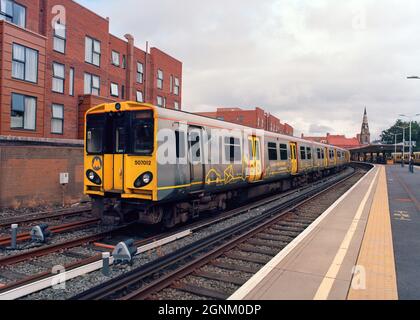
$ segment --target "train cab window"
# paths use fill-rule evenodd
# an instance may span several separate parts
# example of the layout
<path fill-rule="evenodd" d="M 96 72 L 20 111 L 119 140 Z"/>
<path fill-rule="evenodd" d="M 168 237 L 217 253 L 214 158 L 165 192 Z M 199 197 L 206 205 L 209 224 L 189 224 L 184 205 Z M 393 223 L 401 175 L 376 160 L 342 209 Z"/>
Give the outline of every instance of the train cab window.
<path fill-rule="evenodd" d="M 268 149 L 269 161 L 277 161 L 278 159 L 277 148 L 277 144 L 275 143 L 268 143 Z"/>
<path fill-rule="evenodd" d="M 101 153 L 103 148 L 103 129 L 101 128 L 92 128 L 87 131 L 87 152 L 93 154 L 97 153 Z"/>
<path fill-rule="evenodd" d="M 304 147 L 300 147 L 300 152 L 301 160 L 306 160 L 306 148 Z"/>
<path fill-rule="evenodd" d="M 104 149 L 104 136 L 105 118 L 103 114 L 97 115 L 93 114 L 87 116 L 86 135 L 86 150 L 88 154 L 99 154 L 103 153 Z"/>
<path fill-rule="evenodd" d="M 241 152 L 240 139 L 232 137 L 225 137 L 225 158 L 227 162 L 232 162 L 241 161 Z"/>
<path fill-rule="evenodd" d="M 280 144 L 280 159 L 283 161 L 287 161 L 288 159 L 288 154 L 287 145 L 285 144 Z"/>
<path fill-rule="evenodd" d="M 133 137 L 133 153 L 143 155 L 152 155 L 154 148 L 154 126 L 153 115 L 152 111 L 141 111 L 133 113 L 132 127 Z"/>
<path fill-rule="evenodd" d="M 306 148 L 307 154 L 307 159 L 310 160 L 312 159 L 312 149 L 309 147 Z"/>
<path fill-rule="evenodd" d="M 321 149 L 317 148 L 317 159 L 322 159 Z"/>

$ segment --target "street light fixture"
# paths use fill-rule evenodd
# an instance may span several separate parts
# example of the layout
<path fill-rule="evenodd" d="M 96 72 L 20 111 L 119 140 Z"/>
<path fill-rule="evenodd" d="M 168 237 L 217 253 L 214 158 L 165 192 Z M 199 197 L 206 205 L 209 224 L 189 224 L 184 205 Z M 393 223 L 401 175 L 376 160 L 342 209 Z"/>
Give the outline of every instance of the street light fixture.
<path fill-rule="evenodd" d="M 403 135 L 402 133 L 403 139 L 403 147 L 402 156 L 401 167 L 404 167 L 405 163 L 404 164 L 405 160 L 405 130 L 410 127 L 395 126 L 403 130 Z"/>

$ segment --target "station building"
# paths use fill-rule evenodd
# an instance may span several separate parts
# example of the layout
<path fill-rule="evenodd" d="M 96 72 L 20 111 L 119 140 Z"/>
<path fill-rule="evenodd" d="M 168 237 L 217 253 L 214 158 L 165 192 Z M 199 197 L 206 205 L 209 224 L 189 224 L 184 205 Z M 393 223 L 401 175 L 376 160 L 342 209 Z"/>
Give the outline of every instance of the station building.
<path fill-rule="evenodd" d="M 282 124 L 278 118 L 271 114 L 266 112 L 262 109 L 258 107 L 252 110 L 251 109 L 231 108 L 219 108 L 214 112 L 199 112 L 198 114 L 209 117 L 242 125 L 254 128 L 287 135 L 293 136 L 294 131 L 293 127 L 286 123 Z"/>
<path fill-rule="evenodd" d="M 128 34 L 122 39 L 110 34 L 110 21 L 71 0 L 2 0 L 0 6 L 0 99 L 1 103 L 0 122 L 0 136 L 21 136 L 33 138 L 82 139 L 84 112 L 93 105 L 105 102 L 128 100 L 151 103 L 166 108 L 181 109 L 182 101 L 182 63 L 161 50 L 157 48 L 142 50 L 134 45 L 134 38 Z"/>

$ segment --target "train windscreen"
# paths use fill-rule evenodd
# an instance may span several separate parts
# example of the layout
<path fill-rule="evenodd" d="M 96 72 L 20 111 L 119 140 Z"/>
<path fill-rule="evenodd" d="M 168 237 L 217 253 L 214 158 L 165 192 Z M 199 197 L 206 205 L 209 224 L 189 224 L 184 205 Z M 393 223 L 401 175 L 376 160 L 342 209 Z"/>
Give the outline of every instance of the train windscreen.
<path fill-rule="evenodd" d="M 93 154 L 99 154 L 103 153 L 104 143 L 104 137 L 105 117 L 102 113 L 97 115 L 88 115 L 87 120 L 86 144 L 86 149 L 88 153 Z"/>

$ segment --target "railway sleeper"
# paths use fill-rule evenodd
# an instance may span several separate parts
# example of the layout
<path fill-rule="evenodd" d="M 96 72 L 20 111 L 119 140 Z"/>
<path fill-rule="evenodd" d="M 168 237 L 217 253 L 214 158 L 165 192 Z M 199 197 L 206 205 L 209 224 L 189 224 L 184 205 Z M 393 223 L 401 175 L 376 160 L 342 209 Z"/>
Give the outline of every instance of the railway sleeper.
<path fill-rule="evenodd" d="M 195 295 L 209 298 L 217 300 L 226 300 L 230 295 L 231 294 L 225 292 L 213 289 L 211 289 L 199 287 L 195 285 L 181 283 L 177 283 L 172 285 L 171 288 L 182 291 L 190 293 Z"/>
<path fill-rule="evenodd" d="M 268 249 L 260 248 L 260 247 L 249 244 L 244 244 L 237 247 L 242 251 L 252 253 L 261 254 L 269 256 L 275 256 L 278 254 L 278 250 L 272 249 Z M 269 245 L 266 246 L 269 247 Z"/>
<path fill-rule="evenodd" d="M 196 271 L 192 274 L 195 276 L 212 280 L 220 281 L 237 285 L 242 286 L 247 280 L 221 274 L 220 273 L 210 272 L 199 270 L 200 271 Z"/>
<path fill-rule="evenodd" d="M 227 270 L 244 272 L 252 275 L 256 273 L 262 268 L 258 267 L 254 267 L 243 265 L 236 264 L 219 261 L 212 261 L 210 264 L 215 267 L 222 269 L 226 269 Z"/>

